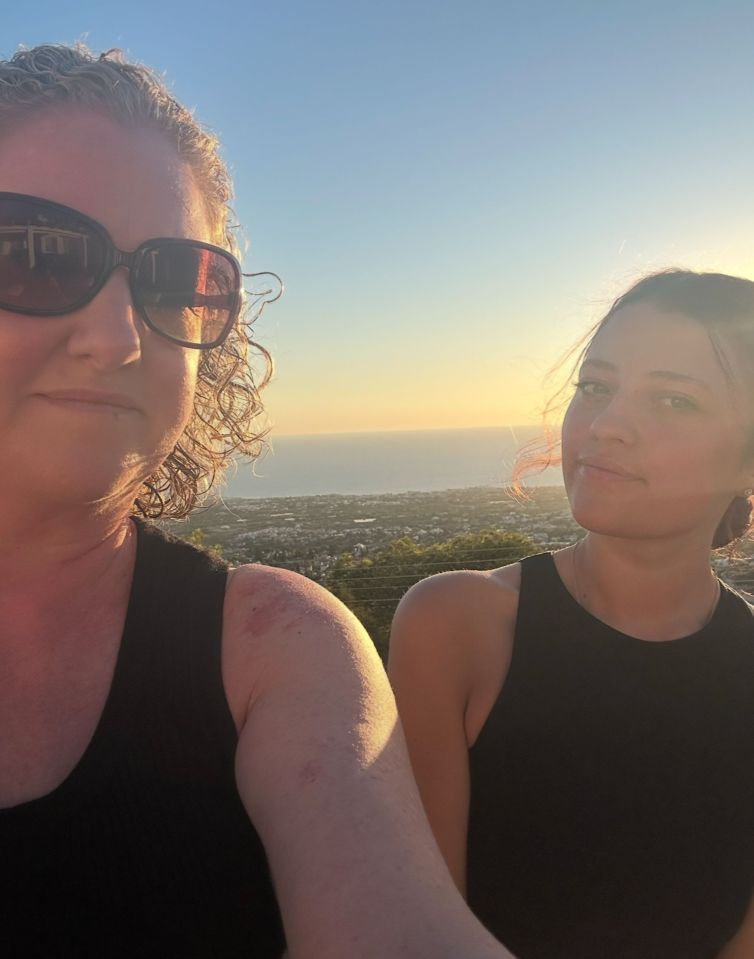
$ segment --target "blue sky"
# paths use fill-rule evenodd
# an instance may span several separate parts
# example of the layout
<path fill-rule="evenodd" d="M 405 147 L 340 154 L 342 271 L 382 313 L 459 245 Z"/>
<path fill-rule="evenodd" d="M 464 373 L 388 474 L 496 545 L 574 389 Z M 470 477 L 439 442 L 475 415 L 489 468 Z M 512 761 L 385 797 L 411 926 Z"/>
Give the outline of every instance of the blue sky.
<path fill-rule="evenodd" d="M 286 296 L 263 316 L 258 334 L 277 356 L 278 375 L 268 394 L 270 417 L 278 432 L 491 425 L 532 420 L 543 400 L 542 375 L 615 294 L 643 272 L 674 264 L 754 275 L 754 134 L 750 120 L 754 74 L 751 46 L 754 6 L 749 3 L 508 2 L 487 0 L 352 2 L 132 2 L 106 6 L 85 0 L 72 11 L 48 0 L 4 10 L 0 55 L 9 56 L 18 44 L 86 40 L 96 50 L 114 46 L 164 72 L 171 89 L 220 135 L 236 180 L 236 208 L 250 241 L 247 267 L 276 269 L 287 282 Z"/>

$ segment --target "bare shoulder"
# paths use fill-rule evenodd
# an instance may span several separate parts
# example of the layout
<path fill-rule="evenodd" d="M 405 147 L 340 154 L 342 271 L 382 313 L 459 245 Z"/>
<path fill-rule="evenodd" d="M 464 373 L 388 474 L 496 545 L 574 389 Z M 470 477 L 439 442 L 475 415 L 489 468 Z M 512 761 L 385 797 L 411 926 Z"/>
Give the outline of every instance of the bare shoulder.
<path fill-rule="evenodd" d="M 483 634 L 491 626 L 495 629 L 515 623 L 520 585 L 520 564 L 516 563 L 490 571 L 461 570 L 437 574 L 419 582 L 404 595 L 396 613 L 394 632 L 399 643 L 423 644 L 453 643 L 461 639 Z"/>
<path fill-rule="evenodd" d="M 228 700 L 238 728 L 242 725 L 254 697 L 271 684 L 310 682 L 343 684 L 347 678 L 380 675 L 381 666 L 371 641 L 355 616 L 327 590 L 305 577 L 287 570 L 259 565 L 245 565 L 231 571 L 226 591 L 223 627 L 223 670 Z"/>
<path fill-rule="evenodd" d="M 487 602 L 496 603 L 505 603 L 506 599 L 517 594 L 520 587 L 521 569 L 520 562 L 489 570 L 457 570 L 439 573 L 422 580 L 413 586 L 404 596 L 404 603 L 408 601 L 417 602 L 430 598 L 433 604 L 439 601 L 450 603 L 469 601 L 474 602 L 482 598 Z"/>
<path fill-rule="evenodd" d="M 390 643 L 390 674 L 395 686 L 406 686 L 414 689 L 430 680 L 425 665 L 432 661 L 435 683 L 443 684 L 437 698 L 455 702 L 458 709 L 463 709 L 466 734 L 469 744 L 474 741 L 502 687 L 511 658 L 521 576 L 520 564 L 516 563 L 490 571 L 453 571 L 432 576 L 415 585 L 403 598 L 396 613 Z"/>
<path fill-rule="evenodd" d="M 224 614 L 226 623 L 232 631 L 248 639 L 271 632 L 275 634 L 297 635 L 296 627 L 301 624 L 301 617 L 306 617 L 307 625 L 311 626 L 314 621 L 332 625 L 351 615 L 333 595 L 310 579 L 288 570 L 260 565 L 251 564 L 239 567 L 231 571 L 227 588 Z"/>

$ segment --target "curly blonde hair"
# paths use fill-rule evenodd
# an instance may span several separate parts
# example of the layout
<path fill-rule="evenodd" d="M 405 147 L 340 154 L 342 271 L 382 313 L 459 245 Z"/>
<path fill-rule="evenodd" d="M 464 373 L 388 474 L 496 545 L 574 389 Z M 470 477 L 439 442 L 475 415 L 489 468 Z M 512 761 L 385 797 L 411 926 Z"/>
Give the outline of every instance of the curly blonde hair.
<path fill-rule="evenodd" d="M 59 104 L 78 104 L 102 112 L 126 126 L 146 124 L 162 131 L 173 143 L 180 157 L 189 164 L 200 188 L 215 241 L 237 253 L 231 207 L 232 181 L 220 155 L 218 139 L 208 131 L 170 94 L 159 77 L 146 66 L 127 62 L 119 50 L 110 50 L 97 56 L 81 43 L 75 46 L 45 45 L 21 50 L 8 60 L 0 60 L 0 130 L 8 122 Z M 259 455 L 264 445 L 265 430 L 255 429 L 255 422 L 263 409 L 259 393 L 271 377 L 272 365 L 269 353 L 251 338 L 249 320 L 238 322 L 222 346 L 201 352 L 192 416 L 174 449 L 157 470 L 145 480 L 134 505 L 134 511 L 148 517 L 181 517 L 188 514 L 224 473 L 233 457 L 239 453 L 253 458 Z M 261 361 L 262 370 L 258 380 L 249 362 L 252 355 Z"/>

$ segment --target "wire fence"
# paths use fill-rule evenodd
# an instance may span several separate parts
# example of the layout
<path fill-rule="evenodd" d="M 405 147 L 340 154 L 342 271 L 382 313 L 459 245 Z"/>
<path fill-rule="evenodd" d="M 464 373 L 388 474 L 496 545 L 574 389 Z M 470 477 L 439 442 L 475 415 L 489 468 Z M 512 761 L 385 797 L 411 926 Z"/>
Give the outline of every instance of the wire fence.
<path fill-rule="evenodd" d="M 276 566 L 303 573 L 335 587 L 337 591 L 347 590 L 349 597 L 362 608 L 397 605 L 407 590 L 418 580 L 431 573 L 462 569 L 479 570 L 501 567 L 519 559 L 521 550 L 490 547 L 471 547 L 453 553 L 452 559 L 445 560 L 419 559 L 412 561 L 409 557 L 405 562 L 380 560 L 378 551 L 372 565 L 366 568 L 355 565 L 353 569 L 339 567 L 342 557 L 331 558 L 323 564 L 321 556 L 286 557 L 284 561 L 269 557 L 260 561 L 271 562 Z M 754 593 L 754 557 L 735 557 L 715 562 L 718 574 L 723 581 L 737 590 L 746 593 Z M 541 549 L 556 550 L 571 545 L 577 538 L 543 543 Z M 354 564 L 370 558 L 368 552 L 354 554 Z M 337 568 L 337 582 L 330 583 L 330 577 Z M 437 544 L 438 553 L 443 544 Z"/>

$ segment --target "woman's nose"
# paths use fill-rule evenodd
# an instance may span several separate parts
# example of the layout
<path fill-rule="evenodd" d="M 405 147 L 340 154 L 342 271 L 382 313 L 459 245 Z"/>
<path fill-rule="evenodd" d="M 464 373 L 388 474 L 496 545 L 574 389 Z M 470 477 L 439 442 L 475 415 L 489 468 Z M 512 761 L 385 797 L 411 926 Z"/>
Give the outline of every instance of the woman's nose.
<path fill-rule="evenodd" d="M 68 351 L 75 356 L 88 359 L 100 371 L 119 368 L 137 361 L 141 355 L 142 322 L 133 304 L 126 270 L 119 269 L 114 272 L 94 299 L 84 307 L 71 316 L 72 327 L 68 342 Z"/>
<path fill-rule="evenodd" d="M 631 443 L 635 441 L 637 434 L 637 420 L 631 398 L 620 393 L 614 393 L 603 407 L 596 413 L 590 425 L 590 431 L 594 437 L 602 442 L 615 441 L 626 443 Z"/>

